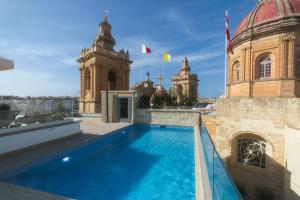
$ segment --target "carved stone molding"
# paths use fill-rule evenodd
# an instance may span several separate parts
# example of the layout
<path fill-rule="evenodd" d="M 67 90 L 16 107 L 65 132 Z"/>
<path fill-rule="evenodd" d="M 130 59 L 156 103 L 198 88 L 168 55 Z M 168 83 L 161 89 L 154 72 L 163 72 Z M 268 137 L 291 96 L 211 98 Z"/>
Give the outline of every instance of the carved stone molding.
<path fill-rule="evenodd" d="M 282 41 L 295 41 L 296 39 L 296 35 L 292 33 L 293 34 L 286 34 L 282 36 Z"/>

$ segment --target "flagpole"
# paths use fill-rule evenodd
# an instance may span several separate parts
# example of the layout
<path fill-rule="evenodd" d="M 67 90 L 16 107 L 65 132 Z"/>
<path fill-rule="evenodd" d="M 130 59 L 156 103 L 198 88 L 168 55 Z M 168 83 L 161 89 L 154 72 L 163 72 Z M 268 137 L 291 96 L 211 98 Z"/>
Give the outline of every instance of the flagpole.
<path fill-rule="evenodd" d="M 143 81 L 143 78 L 142 77 L 143 77 L 143 58 L 141 59 L 141 75 L 140 75 L 141 81 Z M 143 56 L 142 56 L 143 57 Z"/>
<path fill-rule="evenodd" d="M 225 35 L 224 33 L 225 37 L 225 48 L 224 55 L 225 53 L 224 60 L 224 94 L 226 98 L 227 96 L 227 85 L 226 87 L 227 83 L 227 44 L 226 29 L 226 24 L 227 22 L 225 24 Z M 225 14 L 226 20 L 227 20 L 228 12 L 226 9 Z"/>
<path fill-rule="evenodd" d="M 164 85 L 165 73 L 164 64 L 164 60 L 163 62 L 163 87 Z"/>

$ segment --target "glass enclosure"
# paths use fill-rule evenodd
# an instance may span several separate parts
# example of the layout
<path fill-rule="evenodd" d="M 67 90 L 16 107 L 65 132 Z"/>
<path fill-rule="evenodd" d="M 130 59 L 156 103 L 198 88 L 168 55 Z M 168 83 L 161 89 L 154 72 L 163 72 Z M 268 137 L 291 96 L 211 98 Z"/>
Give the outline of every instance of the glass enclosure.
<path fill-rule="evenodd" d="M 205 159 L 206 164 L 208 173 L 209 180 L 211 191 L 213 198 L 213 200 L 241 200 L 242 198 L 234 183 L 231 178 L 223 164 L 223 162 L 219 156 L 211 139 L 205 127 L 202 127 L 202 131 L 201 136 L 203 144 Z"/>

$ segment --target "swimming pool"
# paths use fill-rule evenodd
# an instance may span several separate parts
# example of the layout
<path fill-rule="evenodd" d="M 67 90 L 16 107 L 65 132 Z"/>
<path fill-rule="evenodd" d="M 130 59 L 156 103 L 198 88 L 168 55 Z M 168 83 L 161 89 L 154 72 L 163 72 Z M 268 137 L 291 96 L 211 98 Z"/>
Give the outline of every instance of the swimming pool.
<path fill-rule="evenodd" d="M 56 194 L 72 198 L 85 200 L 98 199 L 122 199 L 130 200 L 149 199 L 180 200 L 195 199 L 194 156 L 194 149 L 193 128 L 179 127 L 170 127 L 162 128 L 158 126 L 135 125 L 125 129 L 112 133 L 100 140 L 74 150 L 68 154 L 46 161 L 41 162 L 30 167 L 25 170 L 5 178 L 6 182 Z"/>

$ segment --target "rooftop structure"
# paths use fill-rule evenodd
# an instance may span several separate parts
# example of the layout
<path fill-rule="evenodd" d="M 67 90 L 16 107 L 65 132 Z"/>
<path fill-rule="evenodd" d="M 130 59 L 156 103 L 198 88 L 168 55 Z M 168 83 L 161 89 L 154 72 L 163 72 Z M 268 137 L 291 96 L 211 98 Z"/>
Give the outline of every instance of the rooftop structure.
<path fill-rule="evenodd" d="M 14 62 L 11 60 L 1 57 L 0 58 L 0 71 L 9 70 L 14 68 Z"/>
<path fill-rule="evenodd" d="M 192 74 L 191 72 L 191 68 L 189 67 L 189 63 L 187 57 L 185 57 L 182 61 L 180 72 L 172 77 L 172 93 L 177 96 L 184 95 L 191 98 L 197 99 L 198 95 L 198 79 L 197 74 Z"/>
<path fill-rule="evenodd" d="M 300 97 L 300 33 L 299 29 L 300 23 L 300 1 L 296 0 L 262 0 L 257 3 L 255 8 L 242 20 L 236 31 L 232 41 L 233 45 L 233 54 L 228 54 L 228 69 L 227 96 L 260 97 L 268 96 L 271 97 Z"/>
<path fill-rule="evenodd" d="M 80 53 L 80 58 L 77 60 L 80 64 L 80 112 L 87 113 L 101 113 L 101 96 L 100 91 L 110 90 L 108 91 L 117 90 L 129 90 L 129 74 L 131 62 L 129 56 L 129 52 L 123 49 L 118 52 L 113 49 L 116 43 L 111 33 L 112 28 L 107 19 L 107 15 L 104 15 L 103 20 L 99 26 L 99 31 L 90 48 L 83 48 Z"/>

